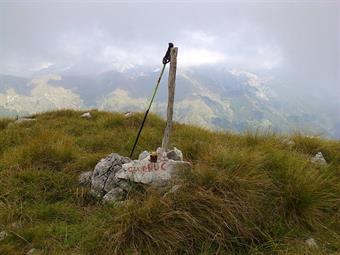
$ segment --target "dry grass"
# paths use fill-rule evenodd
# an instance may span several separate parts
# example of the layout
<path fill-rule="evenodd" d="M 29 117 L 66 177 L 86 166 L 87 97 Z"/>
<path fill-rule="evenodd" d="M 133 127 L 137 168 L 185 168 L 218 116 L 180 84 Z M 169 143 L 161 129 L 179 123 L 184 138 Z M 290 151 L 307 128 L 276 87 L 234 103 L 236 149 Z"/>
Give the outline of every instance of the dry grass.
<path fill-rule="evenodd" d="M 80 172 L 91 170 L 99 159 L 114 151 L 122 155 L 128 155 L 141 120 L 142 114 L 135 114 L 128 118 L 118 113 L 91 111 L 92 119 L 80 118 L 81 112 L 66 110 L 35 115 L 37 121 L 10 125 L 8 119 L 0 121 L 0 231 L 6 230 L 10 235 L 0 243 L 0 254 L 23 254 L 33 247 L 40 249 L 46 254 L 279 254 L 335 254 L 340 251 L 340 143 L 315 137 L 305 137 L 297 133 L 289 137 L 282 137 L 270 132 L 248 132 L 242 135 L 210 131 L 187 125 L 175 124 L 171 144 L 183 150 L 185 159 L 191 161 L 194 167 L 191 172 L 182 172 L 179 192 L 163 197 L 156 190 L 137 187 L 130 194 L 129 201 L 122 205 L 104 205 L 91 196 L 88 187 L 78 187 L 77 177 Z M 135 155 L 145 149 L 154 150 L 160 143 L 165 124 L 158 116 L 151 115 L 147 122 Z M 310 157 L 320 150 L 324 154 L 329 165 L 320 167 L 310 162 Z M 304 241 L 311 236 L 317 241 L 319 248 L 309 248 Z M 292 146 L 283 142 L 284 138 L 295 142 Z"/>

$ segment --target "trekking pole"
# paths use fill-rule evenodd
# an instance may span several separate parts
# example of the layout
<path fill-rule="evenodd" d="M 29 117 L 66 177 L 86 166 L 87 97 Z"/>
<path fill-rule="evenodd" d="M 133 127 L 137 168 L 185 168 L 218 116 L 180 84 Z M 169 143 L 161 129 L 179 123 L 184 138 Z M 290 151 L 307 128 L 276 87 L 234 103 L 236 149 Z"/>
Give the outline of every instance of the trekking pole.
<path fill-rule="evenodd" d="M 132 149 L 129 157 L 132 158 L 134 151 L 139 139 L 141 133 L 143 128 L 148 114 L 151 107 L 156 94 L 161 80 L 165 69 L 166 64 L 170 62 L 170 52 L 172 47 L 173 49 L 173 43 L 169 43 L 167 51 L 162 61 L 163 65 L 161 70 L 160 75 L 157 82 L 151 98 L 150 101 L 149 105 L 144 115 L 144 117 L 141 125 L 136 138 Z"/>

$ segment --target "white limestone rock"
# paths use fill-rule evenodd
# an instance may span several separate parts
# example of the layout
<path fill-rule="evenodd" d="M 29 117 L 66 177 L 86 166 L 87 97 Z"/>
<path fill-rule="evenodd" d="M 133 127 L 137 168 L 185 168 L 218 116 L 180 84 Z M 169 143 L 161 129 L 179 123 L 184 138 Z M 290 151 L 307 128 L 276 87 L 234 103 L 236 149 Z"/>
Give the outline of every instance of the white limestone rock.
<path fill-rule="evenodd" d="M 174 149 L 167 152 L 167 158 L 170 159 L 177 161 L 183 161 L 183 155 L 182 151 L 181 151 L 175 147 L 174 148 Z"/>
<path fill-rule="evenodd" d="M 311 161 L 314 163 L 322 165 L 327 165 L 327 163 L 322 153 L 323 152 L 319 152 L 313 157 L 312 157 Z"/>
<path fill-rule="evenodd" d="M 308 247 L 313 248 L 318 248 L 318 246 L 314 238 L 310 238 L 306 240 L 305 239 L 305 243 L 306 243 Z"/>
<path fill-rule="evenodd" d="M 84 185 L 91 184 L 91 180 L 93 172 L 94 171 L 89 171 L 81 173 L 79 177 L 78 176 L 78 181 L 80 185 Z"/>
<path fill-rule="evenodd" d="M 87 113 L 84 113 L 80 116 L 83 118 L 92 118 L 92 116 L 90 112 L 85 112 Z"/>
<path fill-rule="evenodd" d="M 36 119 L 32 118 L 20 118 L 16 120 L 15 123 L 18 124 L 26 122 L 36 121 Z"/>
<path fill-rule="evenodd" d="M 168 184 L 172 179 L 176 177 L 179 170 L 182 169 L 186 170 L 191 168 L 190 162 L 169 160 L 165 161 L 159 161 L 155 163 L 151 162 L 146 159 L 142 160 L 135 160 L 125 164 L 123 164 L 121 170 L 116 174 L 116 178 L 128 180 L 133 182 L 151 185 L 158 187 L 162 187 Z"/>
<path fill-rule="evenodd" d="M 0 241 L 3 241 L 8 235 L 9 234 L 5 231 L 1 231 L 0 234 Z"/>
<path fill-rule="evenodd" d="M 124 200 L 125 200 L 126 196 L 126 191 L 119 187 L 116 187 L 111 190 L 103 196 L 103 202 L 105 203 L 109 203 L 118 202 Z"/>
<path fill-rule="evenodd" d="M 148 151 L 144 151 L 141 153 L 140 154 L 138 158 L 140 160 L 142 160 L 147 158 L 151 155 L 150 154 Z"/>
<path fill-rule="evenodd" d="M 294 146 L 295 144 L 295 142 L 294 141 L 289 139 L 290 138 L 283 138 L 281 141 L 282 143 L 288 146 Z"/>
<path fill-rule="evenodd" d="M 98 195 L 96 196 L 101 196 L 108 192 L 115 187 L 116 187 L 119 180 L 116 177 L 116 173 L 121 169 L 122 165 L 131 161 L 129 158 L 120 156 L 116 153 L 112 153 L 105 158 L 100 160 L 100 162 L 96 165 L 91 178 L 91 193 Z"/>
<path fill-rule="evenodd" d="M 133 116 L 135 114 L 132 112 L 128 112 L 130 111 L 124 113 L 124 117 L 128 118 L 129 117 Z"/>

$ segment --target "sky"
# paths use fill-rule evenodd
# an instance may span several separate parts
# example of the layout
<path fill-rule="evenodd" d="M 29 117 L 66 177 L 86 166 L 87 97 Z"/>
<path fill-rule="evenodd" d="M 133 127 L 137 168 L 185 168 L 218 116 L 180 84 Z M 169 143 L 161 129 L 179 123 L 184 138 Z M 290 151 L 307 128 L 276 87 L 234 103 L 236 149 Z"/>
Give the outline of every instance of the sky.
<path fill-rule="evenodd" d="M 24 76 L 30 76 L 39 71 L 48 68 L 59 70 L 72 70 L 77 74 L 94 74 L 113 69 L 123 71 L 136 66 L 141 66 L 153 68 L 160 65 L 168 42 L 172 42 L 179 47 L 178 64 L 179 68 L 188 68 L 205 65 L 215 65 L 261 73 L 276 77 L 293 88 L 306 89 L 317 91 L 321 89 L 333 95 L 340 95 L 339 69 L 340 49 L 340 1 L 335 0 L 303 1 L 286 0 L 270 1 L 147 1 L 71 1 L 44 0 L 10 1 L 0 0 L 0 73 Z"/>

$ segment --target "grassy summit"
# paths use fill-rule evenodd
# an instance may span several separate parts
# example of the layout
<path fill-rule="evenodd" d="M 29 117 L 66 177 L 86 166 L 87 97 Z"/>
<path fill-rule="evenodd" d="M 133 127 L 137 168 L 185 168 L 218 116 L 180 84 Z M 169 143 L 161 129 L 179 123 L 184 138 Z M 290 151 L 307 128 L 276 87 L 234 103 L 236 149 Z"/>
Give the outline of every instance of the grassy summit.
<path fill-rule="evenodd" d="M 324 140 L 296 135 L 289 138 L 295 143 L 288 146 L 283 137 L 268 133 L 249 133 L 242 135 L 213 132 L 192 126 L 176 124 L 172 133 L 171 144 L 181 149 L 185 159 L 193 163 L 195 169 L 190 173 L 183 173 L 181 190 L 164 198 L 153 190 L 137 187 L 130 195 L 130 201 L 122 205 L 104 205 L 89 194 L 89 187 L 79 187 L 77 178 L 81 172 L 93 169 L 98 160 L 114 151 L 126 157 L 129 153 L 142 117 L 140 113 L 126 118 L 123 114 L 92 111 L 92 119 L 80 118 L 81 113 L 76 111 L 56 111 L 37 115 L 35 121 L 18 124 L 10 124 L 14 120 L 0 119 L 0 231 L 6 231 L 9 235 L 0 242 L 0 254 L 24 254 L 33 247 L 47 254 L 338 254 L 340 248 L 340 142 Z M 165 122 L 152 114 L 147 122 L 135 155 L 145 149 L 154 150 L 161 142 Z M 310 158 L 318 151 L 322 152 L 328 163 L 327 167 L 309 162 Z M 319 247 L 310 248 L 304 241 L 313 237 Z"/>

